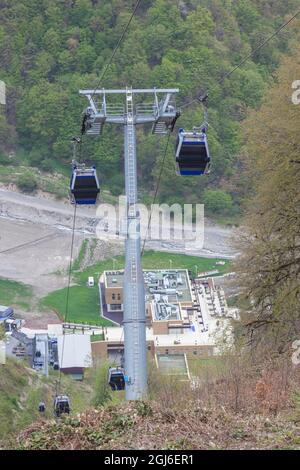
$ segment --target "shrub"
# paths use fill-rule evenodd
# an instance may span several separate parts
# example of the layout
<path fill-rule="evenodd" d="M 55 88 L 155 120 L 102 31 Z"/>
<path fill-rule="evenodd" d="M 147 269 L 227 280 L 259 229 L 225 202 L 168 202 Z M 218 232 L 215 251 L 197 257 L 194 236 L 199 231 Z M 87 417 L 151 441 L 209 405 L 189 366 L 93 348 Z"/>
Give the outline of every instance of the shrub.
<path fill-rule="evenodd" d="M 48 161 L 50 160 L 49 149 L 46 145 L 41 145 L 37 148 L 32 148 L 28 156 L 31 167 L 32 166 L 41 167 L 44 161 Z"/>
<path fill-rule="evenodd" d="M 3 165 L 7 165 L 9 162 L 8 158 L 0 149 L 0 164 Z"/>
<path fill-rule="evenodd" d="M 124 176 L 121 174 L 116 174 L 110 179 L 109 186 L 110 191 L 113 196 L 118 196 L 124 193 Z"/>
<path fill-rule="evenodd" d="M 37 189 L 38 185 L 35 176 L 28 172 L 19 176 L 18 180 L 17 181 L 17 186 L 23 191 L 28 192 L 32 192 Z"/>
<path fill-rule="evenodd" d="M 41 163 L 40 166 L 43 171 L 50 172 L 53 170 L 53 164 L 52 160 L 47 158 L 48 159 L 44 159 Z"/>
<path fill-rule="evenodd" d="M 222 213 L 231 214 L 233 210 L 233 203 L 231 195 L 226 192 L 222 190 L 205 190 L 203 197 L 203 201 L 205 206 L 205 210 L 211 213 L 221 214 Z"/>
<path fill-rule="evenodd" d="M 108 364 L 105 363 L 95 369 L 95 391 L 93 401 L 94 406 L 99 407 L 103 406 L 104 404 L 112 399 L 111 394 L 111 390 L 109 385 L 107 381 Z"/>
<path fill-rule="evenodd" d="M 32 149 L 29 154 L 28 156 L 29 160 L 31 166 L 35 166 L 38 167 L 43 159 L 44 158 L 43 155 L 40 150 L 36 149 Z"/>

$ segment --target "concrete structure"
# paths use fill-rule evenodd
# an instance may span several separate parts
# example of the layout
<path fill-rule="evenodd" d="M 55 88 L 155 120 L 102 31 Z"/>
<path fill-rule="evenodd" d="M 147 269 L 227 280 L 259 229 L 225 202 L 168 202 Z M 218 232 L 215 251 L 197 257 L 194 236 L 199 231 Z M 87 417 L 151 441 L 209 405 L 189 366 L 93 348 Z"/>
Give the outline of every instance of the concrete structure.
<path fill-rule="evenodd" d="M 109 271 L 104 273 L 103 281 L 104 285 L 104 302 L 106 306 L 108 313 L 113 314 L 116 312 L 123 312 L 123 289 L 124 275 L 124 271 Z"/>
<path fill-rule="evenodd" d="M 185 353 L 178 352 L 173 354 L 167 354 L 157 353 L 155 356 L 156 363 L 158 368 L 163 374 L 170 375 L 175 375 L 183 380 L 189 380 L 190 376 L 188 364 L 187 357 Z"/>
<path fill-rule="evenodd" d="M 228 309 L 223 289 L 215 285 L 213 278 L 190 280 L 187 270 L 153 270 L 144 272 L 145 295 L 146 305 L 146 353 L 159 363 L 158 357 L 162 357 L 162 368 L 170 366 L 170 371 L 174 363 L 181 362 L 184 354 L 187 358 L 206 359 L 221 352 L 220 344 L 231 346 L 233 341 L 231 318 L 238 319 L 238 312 L 234 309 Z M 31 330 L 23 327 L 21 331 L 33 339 L 36 334 L 47 333 L 50 338 L 59 337 L 59 354 L 62 355 L 62 341 L 65 336 L 66 356 L 63 361 L 63 371 L 72 375 L 76 378 L 83 378 L 84 367 L 92 365 L 90 361 L 84 362 L 83 358 L 88 356 L 117 365 L 124 365 L 124 332 L 121 318 L 116 327 L 105 327 L 69 324 L 63 325 L 49 325 L 47 330 Z M 123 291 L 122 283 L 123 277 L 123 271 L 108 271 L 102 275 L 99 283 L 104 307 L 106 299 L 122 301 Z M 101 335 L 102 340 L 90 343 L 91 335 Z M 84 349 L 81 345 L 76 346 L 76 339 L 71 339 L 72 337 L 85 342 Z M 112 315 L 123 315 L 122 311 L 113 311 Z M 76 356 L 81 349 L 80 361 Z M 73 331 L 73 334 L 67 334 L 66 331 Z M 65 335 L 61 335 L 64 327 Z M 68 341 L 73 342 L 68 347 Z"/>
<path fill-rule="evenodd" d="M 23 321 L 20 319 L 15 319 L 11 317 L 5 320 L 4 319 L 5 330 L 6 332 L 11 333 L 20 329 Z"/>
<path fill-rule="evenodd" d="M 84 374 L 84 369 L 92 366 L 91 336 L 96 330 L 88 328 L 82 332 L 81 328 L 77 334 L 64 334 L 63 324 L 49 324 L 47 329 L 38 329 L 34 330 L 29 328 L 23 327 L 18 331 L 13 331 L 8 337 L 8 355 L 26 357 L 30 358 L 30 365 L 37 371 L 42 373 L 47 376 L 49 370 L 49 366 L 54 368 L 55 370 L 61 368 L 62 372 L 70 375 L 76 379 L 82 379 Z M 97 335 L 101 332 L 97 330 Z"/>
<path fill-rule="evenodd" d="M 12 331 L 7 333 L 6 338 L 6 353 L 8 357 L 18 358 L 22 359 L 27 358 L 29 359 L 30 365 L 32 365 L 34 335 L 29 338 L 26 334 L 22 333 L 21 330 L 13 329 Z"/>
<path fill-rule="evenodd" d="M 192 282 L 186 270 L 168 269 L 164 270 L 144 270 L 146 312 L 146 337 L 148 353 L 154 358 L 158 355 L 162 357 L 169 356 L 164 364 L 171 364 L 173 359 L 182 354 L 195 358 L 207 358 L 220 352 L 218 344 L 220 339 L 224 339 L 227 344 L 232 344 L 232 331 L 230 323 L 233 314 L 232 309 L 228 308 L 223 289 L 215 285 L 213 278 L 199 278 Z M 102 306 L 107 316 L 122 325 L 123 271 L 107 271 L 101 276 L 99 285 L 102 296 Z M 93 356 L 116 363 L 123 355 L 123 327 L 105 327 L 104 341 L 92 343 Z M 106 301 L 110 302 L 120 299 L 119 309 L 107 308 Z"/>
<path fill-rule="evenodd" d="M 188 271 L 183 269 L 173 270 L 146 270 L 143 272 L 144 280 L 146 311 L 146 324 L 153 328 L 154 334 L 180 333 L 183 328 L 191 326 L 185 310 L 193 307 L 191 284 L 188 274 Z M 123 293 L 124 271 L 107 271 L 101 276 L 99 286 L 102 309 L 102 315 L 112 321 L 118 324 L 122 324 L 123 318 Z"/>
<path fill-rule="evenodd" d="M 216 317 L 222 317 L 233 318 L 237 320 L 239 319 L 238 310 L 229 308 L 226 301 L 224 289 L 220 287 L 215 285 L 214 278 L 210 278 L 200 279 L 196 279 L 194 284 L 195 288 L 195 292 L 202 311 L 206 316 L 209 315 Z"/>

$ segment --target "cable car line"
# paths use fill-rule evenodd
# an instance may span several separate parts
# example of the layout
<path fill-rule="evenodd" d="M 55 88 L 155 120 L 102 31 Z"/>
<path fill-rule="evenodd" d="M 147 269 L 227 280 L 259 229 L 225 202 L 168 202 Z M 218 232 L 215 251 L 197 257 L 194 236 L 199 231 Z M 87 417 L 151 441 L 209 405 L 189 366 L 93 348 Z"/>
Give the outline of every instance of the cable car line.
<path fill-rule="evenodd" d="M 216 83 L 221 84 L 226 80 L 226 79 L 231 77 L 231 75 L 243 65 L 266 45 L 275 37 L 295 19 L 296 19 L 299 14 L 300 14 L 300 10 L 298 10 L 291 18 L 284 23 L 273 33 L 268 37 L 258 46 L 252 51 L 243 58 L 233 69 L 228 72 Z M 185 104 L 182 104 L 180 108 L 182 109 L 188 107 L 192 104 L 199 101 L 199 97 L 198 97 Z"/>
<path fill-rule="evenodd" d="M 122 43 L 131 23 L 142 0 L 137 0 L 137 1 L 131 14 L 129 19 L 124 28 L 121 35 L 118 40 L 111 55 L 102 72 L 99 79 L 97 84 L 91 96 L 93 98 L 97 89 L 100 87 L 101 83 L 105 76 L 114 59 L 117 52 Z M 86 113 L 85 113 L 82 120 L 81 131 L 82 136 L 84 134 L 86 129 L 85 127 L 85 123 L 88 117 Z"/>
<path fill-rule="evenodd" d="M 62 346 L 61 359 L 59 369 L 59 377 L 57 385 L 56 393 L 54 401 L 54 412 L 57 418 L 63 413 L 70 413 L 70 401 L 68 395 L 61 395 L 61 383 L 62 373 L 61 369 L 63 365 L 63 361 L 65 346 L 65 333 L 63 330 L 63 339 Z M 72 229 L 72 234 L 70 256 L 68 272 L 68 277 L 67 288 L 65 309 L 64 322 L 65 323 L 67 322 L 69 311 L 69 304 L 70 288 L 72 271 L 73 257 L 74 245 L 75 237 L 76 215 L 77 204 L 74 204 L 73 224 Z"/>
<path fill-rule="evenodd" d="M 11 252 L 16 252 L 14 251 L 25 247 L 30 245 L 34 245 L 40 242 L 42 242 L 50 238 L 52 238 L 56 237 L 56 234 L 49 234 L 44 236 L 33 240 L 8 248 L 4 250 L 0 251 L 0 254 L 3 254 Z"/>
<path fill-rule="evenodd" d="M 126 34 L 132 21 L 139 6 L 142 0 L 137 0 L 129 19 L 124 28 L 121 35 L 118 40 L 116 45 L 107 63 L 100 76 L 98 83 L 93 92 L 91 96 L 93 97 L 96 91 L 99 87 L 107 72 Z M 86 122 L 88 118 L 87 112 L 85 112 L 82 119 L 81 126 L 81 131 L 80 150 L 79 154 L 80 156 L 80 163 L 82 156 L 82 150 L 84 142 L 83 141 L 83 137 L 86 131 Z M 91 176 L 91 179 L 94 175 L 96 181 L 96 185 L 99 186 L 99 183 L 97 179 L 96 172 L 93 173 L 95 174 Z"/>
<path fill-rule="evenodd" d="M 131 15 L 120 36 L 112 53 L 101 74 L 98 82 L 92 93 L 91 97 L 93 98 L 97 89 L 100 87 L 101 83 L 105 76 L 123 40 L 135 15 L 136 12 L 142 0 L 138 0 L 135 5 Z M 85 125 L 88 118 L 88 116 L 87 112 L 84 112 L 81 125 L 81 133 L 82 137 L 85 133 L 86 131 L 86 125 Z"/>
<path fill-rule="evenodd" d="M 179 129 L 179 130 L 176 142 L 176 151 L 175 155 L 176 165 L 176 173 L 181 176 L 187 176 L 208 175 L 210 172 L 210 168 L 211 162 L 206 134 L 208 123 L 207 93 L 206 95 L 195 98 L 191 101 L 181 106 L 181 108 L 185 108 L 196 102 L 200 102 L 204 112 L 204 125 L 199 128 L 195 127 L 190 131 L 186 131 L 183 129 Z M 216 83 L 223 84 L 226 78 L 230 78 L 236 70 L 238 70 L 248 59 L 252 57 L 266 45 L 296 18 L 300 13 L 300 9 L 288 20 L 269 36 L 258 46 L 248 54 L 231 70 L 221 77 L 221 79 Z"/>
<path fill-rule="evenodd" d="M 72 138 L 73 146 L 72 173 L 70 183 L 70 197 L 72 203 L 83 205 L 92 205 L 96 204 L 98 195 L 100 192 L 100 186 L 95 166 L 90 167 L 86 167 L 82 160 L 82 143 L 83 135 L 81 138 L 75 137 Z M 79 146 L 79 162 L 77 159 L 77 146 Z"/>
<path fill-rule="evenodd" d="M 72 143 L 73 141 L 73 159 L 76 160 L 77 160 L 76 155 L 76 144 L 78 144 L 79 148 L 79 153 L 78 162 L 81 163 L 82 159 L 82 149 L 84 137 L 84 133 L 81 132 L 81 137 L 78 137 L 74 136 L 71 140 Z"/>
<path fill-rule="evenodd" d="M 124 390 L 125 388 L 125 375 L 124 366 L 121 360 L 121 363 L 119 367 L 116 363 L 116 359 L 118 354 L 118 350 L 116 350 L 114 358 L 114 360 L 111 367 L 109 367 L 108 372 L 107 384 L 111 387 L 112 391 L 117 391 Z M 124 333 L 124 328 L 122 328 L 121 335 L 119 343 L 121 344 Z"/>
<path fill-rule="evenodd" d="M 236 66 L 222 77 L 219 81 L 220 84 L 224 82 L 226 79 L 231 77 L 234 73 L 238 69 L 265 46 L 295 19 L 300 13 L 299 9 L 292 17 L 283 24 L 273 33 L 268 37 L 257 47 L 243 58 Z M 206 93 L 199 97 L 195 98 L 189 102 L 185 104 L 181 105 L 180 109 L 188 107 L 192 104 L 199 101 L 202 105 L 204 113 L 204 123 L 201 127 L 205 128 L 205 135 L 208 125 L 208 110 L 207 105 L 208 93 Z M 168 139 L 162 164 L 159 177 L 157 183 L 154 197 L 152 205 L 155 203 L 158 192 L 166 155 L 168 148 L 170 138 L 170 134 L 169 132 Z M 204 175 L 209 173 L 210 160 L 207 145 L 206 136 L 203 136 L 203 149 L 205 146 L 206 152 L 206 156 L 207 162 L 203 162 L 209 166 L 203 170 Z M 146 241 L 148 234 L 151 222 L 152 214 L 152 209 L 151 209 L 148 221 L 147 231 L 143 242 L 142 255 L 144 254 Z M 179 169 L 177 173 L 182 174 Z M 202 170 L 198 170 L 199 174 L 203 174 L 199 172 Z M 189 170 L 185 170 L 186 173 Z"/>
<path fill-rule="evenodd" d="M 71 202 L 74 203 L 74 209 L 72 231 L 69 266 L 64 320 L 65 324 L 67 322 L 69 311 L 70 288 L 72 272 L 73 256 L 75 236 L 76 218 L 77 204 L 95 204 L 99 193 L 100 189 L 95 167 L 89 168 L 85 168 L 85 164 L 81 163 L 82 151 L 82 138 L 72 137 L 73 149 L 72 172 L 70 184 L 70 188 Z M 61 369 L 63 362 L 65 346 L 65 332 L 63 338 L 60 364 L 59 371 L 59 378 L 57 386 L 56 395 L 54 401 L 54 413 L 56 417 L 60 417 L 61 414 L 70 412 L 70 401 L 68 395 L 60 395 L 62 373 Z M 77 146 L 79 146 L 79 158 L 80 162 L 77 162 Z"/>
<path fill-rule="evenodd" d="M 95 91 L 99 88 L 101 83 L 105 76 L 123 40 L 135 15 L 136 12 L 141 2 L 141 0 L 137 0 L 131 15 L 128 21 L 123 30 L 121 35 L 118 40 L 111 55 L 102 72 L 99 79 L 98 83 L 93 92 L 91 96 L 93 97 L 95 95 Z"/>
<path fill-rule="evenodd" d="M 167 140 L 165 148 L 161 165 L 159 175 L 157 180 L 156 187 L 153 199 L 150 210 L 147 227 L 146 233 L 144 238 L 143 243 L 141 254 L 142 257 L 143 255 L 145 250 L 145 246 L 151 222 L 153 209 L 153 206 L 156 202 L 157 197 L 160 184 L 162 175 L 164 168 L 166 157 L 170 140 L 171 132 L 170 130 L 168 133 Z"/>

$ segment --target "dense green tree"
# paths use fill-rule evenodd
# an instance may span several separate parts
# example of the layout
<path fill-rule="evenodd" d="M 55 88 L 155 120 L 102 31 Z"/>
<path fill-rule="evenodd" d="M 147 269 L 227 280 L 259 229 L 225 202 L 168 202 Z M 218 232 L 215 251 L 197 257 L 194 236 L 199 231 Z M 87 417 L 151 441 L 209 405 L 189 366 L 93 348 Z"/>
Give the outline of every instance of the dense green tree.
<path fill-rule="evenodd" d="M 211 190 L 209 189 L 204 191 L 203 197 L 203 201 L 205 208 L 208 212 L 210 214 L 214 213 L 219 214 L 223 213 L 226 214 L 230 213 L 232 210 L 233 203 L 232 199 L 230 195 L 224 191 L 220 190 Z"/>
<path fill-rule="evenodd" d="M 236 156 L 240 149 L 240 123 L 245 117 L 247 108 L 258 108 L 282 54 L 286 52 L 297 27 L 297 23 L 290 25 L 288 30 L 275 38 L 231 77 L 224 81 L 223 76 L 279 26 L 284 18 L 299 7 L 300 0 L 277 1 L 267 0 L 162 0 L 145 1 L 141 4 L 100 86 L 115 87 L 130 85 L 138 87 L 175 86 L 180 88 L 179 104 L 183 104 L 209 90 L 210 96 L 210 118 L 209 139 L 214 169 L 210 178 L 198 179 L 178 178 L 174 173 L 173 140 L 170 145 L 159 195 L 160 199 L 198 201 L 206 188 L 216 189 L 220 185 L 235 198 L 234 183 Z M 81 113 L 87 102 L 77 94 L 79 88 L 99 86 L 99 78 L 130 16 L 134 2 L 130 0 L 10 0 L 1 3 L 0 32 L 0 79 L 5 80 L 8 88 L 8 111 L 0 117 L 0 150 L 5 153 L 20 148 L 28 154 L 26 160 L 37 163 L 50 159 L 68 165 L 72 157 L 71 137 L 80 132 Z M 100 139 L 85 139 L 84 158 L 98 163 L 102 180 L 108 185 L 113 181 L 122 181 L 122 139 L 116 129 L 108 128 Z M 155 142 L 152 136 L 141 129 L 139 133 L 139 172 L 143 193 L 153 194 L 160 166 L 164 144 Z M 203 118 L 200 106 L 196 104 L 183 110 L 178 126 L 188 128 L 200 124 Z"/>
<path fill-rule="evenodd" d="M 251 185 L 252 199 L 247 205 L 247 215 L 239 246 L 242 253 L 237 265 L 243 296 L 247 300 L 248 310 L 242 315 L 251 339 L 255 345 L 259 342 L 271 344 L 280 352 L 287 350 L 294 339 L 299 339 L 300 325 L 300 241 L 299 237 L 300 229 L 300 161 L 299 157 L 300 143 L 299 131 L 300 119 L 299 106 L 292 103 L 292 80 L 300 75 L 300 51 L 299 46 L 293 56 L 285 59 L 280 67 L 275 86 L 270 89 L 260 110 L 251 112 L 244 125 L 246 144 L 243 154 L 243 181 L 248 181 L 248 192 Z"/>

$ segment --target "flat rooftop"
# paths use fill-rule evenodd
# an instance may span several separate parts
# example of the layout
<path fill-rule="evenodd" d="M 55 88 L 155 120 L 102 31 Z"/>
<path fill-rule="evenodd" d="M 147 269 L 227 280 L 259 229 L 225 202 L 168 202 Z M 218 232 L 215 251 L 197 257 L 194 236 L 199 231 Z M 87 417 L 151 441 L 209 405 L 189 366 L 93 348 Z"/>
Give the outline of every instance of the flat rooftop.
<path fill-rule="evenodd" d="M 106 287 L 123 287 L 123 283 L 124 271 L 106 271 L 105 274 L 106 283 Z"/>
<path fill-rule="evenodd" d="M 58 351 L 59 365 L 61 369 L 74 368 L 86 368 L 92 366 L 92 358 L 91 341 L 89 335 L 79 334 L 67 334 L 58 336 Z"/>
<path fill-rule="evenodd" d="M 191 302 L 192 298 L 189 279 L 187 270 L 181 269 L 167 269 L 163 270 L 144 270 L 145 290 L 146 296 L 153 297 L 155 293 L 168 295 L 169 301 L 172 302 Z M 124 271 L 105 271 L 104 274 L 105 275 L 106 287 L 123 287 L 123 281 Z"/>

